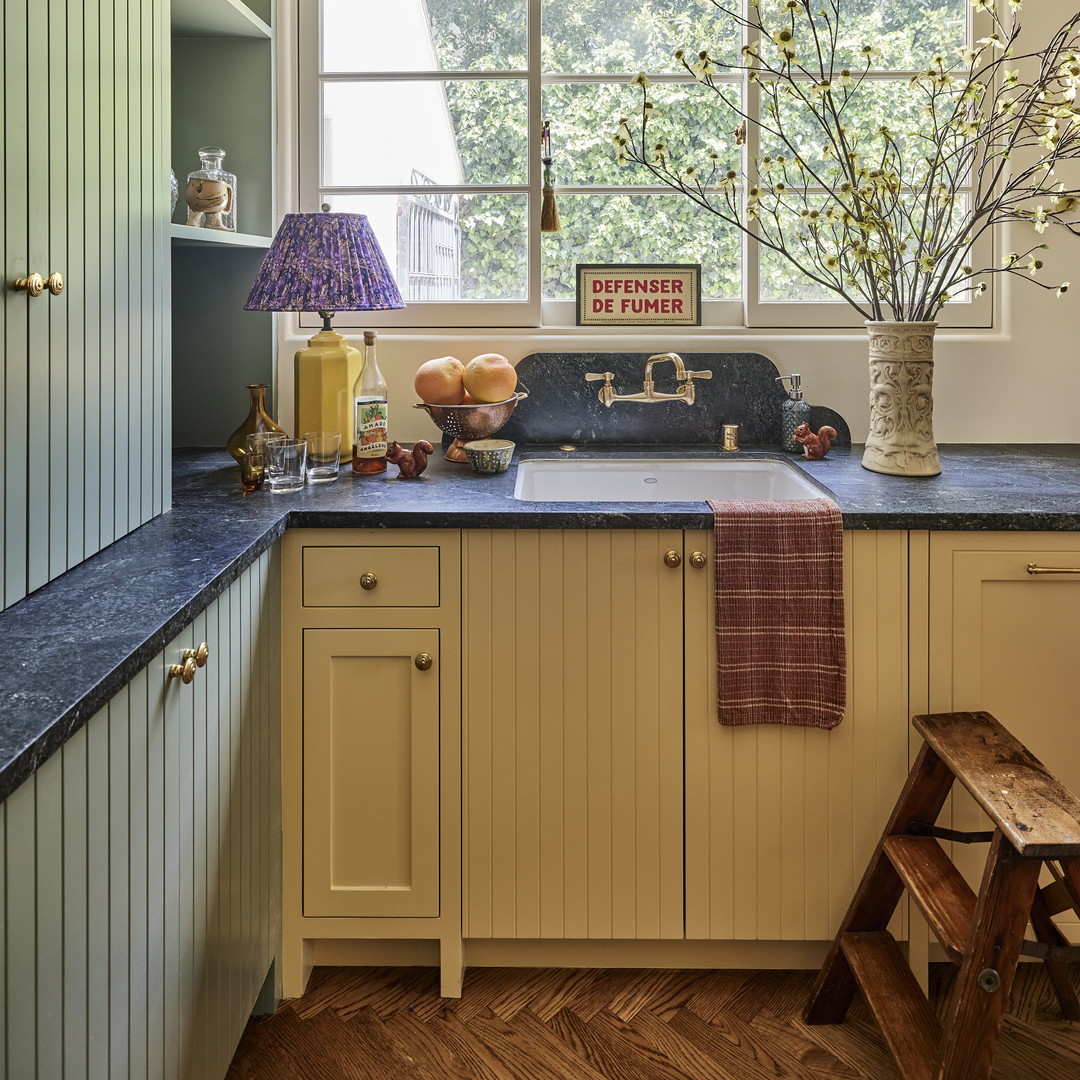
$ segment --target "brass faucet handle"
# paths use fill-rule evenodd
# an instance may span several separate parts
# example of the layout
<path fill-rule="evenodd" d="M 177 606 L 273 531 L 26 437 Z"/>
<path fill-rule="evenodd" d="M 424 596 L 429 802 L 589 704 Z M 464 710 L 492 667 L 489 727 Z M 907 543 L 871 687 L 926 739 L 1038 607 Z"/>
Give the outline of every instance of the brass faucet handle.
<path fill-rule="evenodd" d="M 710 369 L 703 371 L 685 371 L 685 380 L 688 381 L 696 378 L 699 379 L 709 380 L 713 378 L 713 373 Z"/>
<path fill-rule="evenodd" d="M 603 373 L 585 373 L 585 380 L 590 382 L 603 380 L 606 384 L 610 384 L 614 377 L 614 373 L 608 372 Z"/>

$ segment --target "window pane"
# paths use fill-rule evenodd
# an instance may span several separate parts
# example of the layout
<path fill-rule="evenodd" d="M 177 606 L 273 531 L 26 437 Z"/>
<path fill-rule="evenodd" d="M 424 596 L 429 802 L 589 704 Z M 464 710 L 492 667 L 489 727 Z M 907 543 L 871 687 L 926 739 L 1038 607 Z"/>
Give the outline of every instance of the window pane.
<path fill-rule="evenodd" d="M 706 299 L 733 299 L 741 296 L 741 234 L 684 197 L 676 195 L 558 195 L 562 232 L 542 236 L 543 292 L 544 299 L 563 299 L 575 296 L 577 263 L 700 263 L 702 267 L 702 296 Z"/>
<path fill-rule="evenodd" d="M 668 72 L 684 70 L 672 54 L 680 48 L 695 52 L 706 45 L 714 57 L 737 57 L 741 41 L 739 26 L 710 6 L 684 0 L 572 0 L 543 0 L 542 68 L 546 72 L 573 73 L 635 73 L 639 71 Z"/>
<path fill-rule="evenodd" d="M 395 185 L 416 183 L 465 184 L 526 183 L 527 85 L 524 80 L 415 81 L 411 82 L 330 82 L 323 86 L 323 183 L 329 186 Z"/>
<path fill-rule="evenodd" d="M 322 0 L 322 70 L 328 72 L 397 71 L 489 71 L 522 70 L 526 67 L 527 0 Z"/>
<path fill-rule="evenodd" d="M 861 156 L 860 163 L 879 164 L 885 141 L 878 129 L 886 126 L 905 155 L 905 163 L 910 165 L 922 160 L 918 140 L 912 140 L 911 133 L 931 130 L 930 120 L 924 109 L 928 99 L 923 91 L 910 85 L 907 80 L 866 79 L 847 96 L 843 87 L 836 87 L 832 93 L 835 108 L 842 109 L 847 141 Z M 825 144 L 824 131 L 805 108 L 792 99 L 781 98 L 780 120 L 787 138 L 810 168 L 830 173 L 835 167 L 835 158 L 829 162 L 822 157 Z M 766 131 L 761 132 L 761 154 L 772 156 L 781 154 L 790 158 L 792 150 Z M 947 105 L 938 107 L 946 116 L 950 111 Z"/>
<path fill-rule="evenodd" d="M 841 39 L 849 44 L 849 59 L 855 64 L 862 45 L 869 44 L 881 50 L 881 55 L 873 58 L 875 68 L 904 70 L 925 67 L 933 55 L 941 53 L 950 61 L 958 60 L 956 51 L 966 43 L 968 0 L 905 0 L 901 3 L 883 3 L 879 0 L 844 0 L 842 7 Z"/>
<path fill-rule="evenodd" d="M 431 191 L 399 196 L 377 195 L 325 196 L 334 211 L 367 214 L 406 302 L 449 300 L 523 300 L 527 293 L 527 197 L 523 194 L 450 195 Z"/>
<path fill-rule="evenodd" d="M 616 163 L 612 140 L 620 117 L 629 117 L 633 129 L 643 100 L 640 89 L 626 85 L 550 84 L 543 87 L 543 116 L 551 122 L 556 183 L 566 185 L 654 184 L 658 182 L 646 168 L 633 165 L 621 167 Z M 739 168 L 741 154 L 735 145 L 736 117 L 710 89 L 695 84 L 655 84 L 648 88 L 649 100 L 657 110 L 647 129 L 649 146 L 664 141 L 672 166 L 709 166 L 709 153 L 716 152 L 727 167 Z M 729 90 L 737 100 L 740 90 L 732 85 Z"/>
<path fill-rule="evenodd" d="M 885 4 L 879 0 L 841 0 L 836 64 L 857 72 L 866 65 L 861 48 L 868 44 L 880 52 L 871 59 L 876 69 L 915 70 L 926 66 L 933 55 L 941 52 L 950 63 L 957 60 L 956 50 L 966 43 L 968 0 L 905 0 Z M 811 71 L 817 60 L 805 15 L 796 12 L 794 45 L 799 63 Z M 759 8 L 764 26 L 772 32 L 793 27 L 790 15 L 781 12 L 780 0 L 761 0 Z M 776 54 L 764 44 L 762 55 L 772 61 Z M 815 10 L 833 11 L 832 4 L 815 5 Z M 825 26 L 825 19 L 816 20 L 820 35 Z"/>
<path fill-rule="evenodd" d="M 802 272 L 783 256 L 769 248 L 761 245 L 759 298 L 763 302 L 836 302 L 841 299 L 837 294 L 808 280 Z M 815 233 L 822 257 L 834 256 L 843 259 L 844 267 L 835 271 L 838 277 L 844 273 L 858 273 L 859 263 L 851 255 L 852 244 L 860 236 L 856 231 L 823 222 Z M 901 201 L 909 216 L 906 223 L 908 249 L 901 257 L 905 265 L 905 273 L 912 273 L 920 248 L 912 232 L 922 231 L 923 215 L 926 211 L 922 200 L 908 198 Z M 797 209 L 785 221 L 784 235 L 786 249 L 796 252 L 805 239 L 808 246 L 812 244 L 811 233 L 797 221 Z M 970 198 L 960 197 L 951 210 L 940 210 L 959 224 L 970 208 Z M 965 289 L 968 282 L 955 286 L 953 303 L 970 303 L 974 295 Z M 822 197 L 810 195 L 806 205 L 823 206 Z M 899 211 L 889 216 L 905 228 Z M 936 208 L 931 204 L 929 212 L 934 213 Z M 911 230 L 914 222 L 919 228 Z M 868 243 L 874 247 L 872 236 Z"/>

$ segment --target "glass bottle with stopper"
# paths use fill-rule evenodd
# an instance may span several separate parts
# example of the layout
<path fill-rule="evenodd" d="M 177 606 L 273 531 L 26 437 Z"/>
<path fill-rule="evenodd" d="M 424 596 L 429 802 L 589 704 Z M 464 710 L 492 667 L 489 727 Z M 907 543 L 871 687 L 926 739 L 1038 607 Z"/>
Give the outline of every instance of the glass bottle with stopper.
<path fill-rule="evenodd" d="M 185 192 L 185 201 L 188 207 L 187 225 L 225 231 L 236 231 L 236 177 L 221 166 L 226 152 L 217 146 L 204 146 L 198 150 L 202 167 L 188 174 Z"/>
<path fill-rule="evenodd" d="M 353 390 L 354 450 L 352 466 L 354 473 L 363 474 L 381 473 L 387 469 L 388 422 L 387 384 L 378 366 L 376 352 L 376 332 L 365 330 L 362 368 Z"/>

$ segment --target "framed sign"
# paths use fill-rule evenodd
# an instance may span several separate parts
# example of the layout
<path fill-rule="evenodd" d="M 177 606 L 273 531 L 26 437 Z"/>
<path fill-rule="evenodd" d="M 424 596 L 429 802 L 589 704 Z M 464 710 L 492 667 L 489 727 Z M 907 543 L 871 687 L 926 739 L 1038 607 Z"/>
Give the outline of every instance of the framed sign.
<path fill-rule="evenodd" d="M 650 325 L 661 326 L 701 324 L 701 289 L 700 264 L 630 264 L 624 265 L 578 264 L 576 301 L 577 325 Z"/>

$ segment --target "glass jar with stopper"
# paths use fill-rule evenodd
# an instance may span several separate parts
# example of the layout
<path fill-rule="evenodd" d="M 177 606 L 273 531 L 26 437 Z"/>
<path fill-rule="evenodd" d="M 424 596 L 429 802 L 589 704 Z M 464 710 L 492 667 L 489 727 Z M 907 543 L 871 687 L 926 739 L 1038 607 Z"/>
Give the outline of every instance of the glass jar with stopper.
<path fill-rule="evenodd" d="M 185 190 L 185 201 L 188 207 L 187 225 L 225 231 L 236 231 L 236 176 L 221 167 L 226 152 L 217 146 L 204 146 L 198 150 L 202 168 L 189 173 Z"/>

